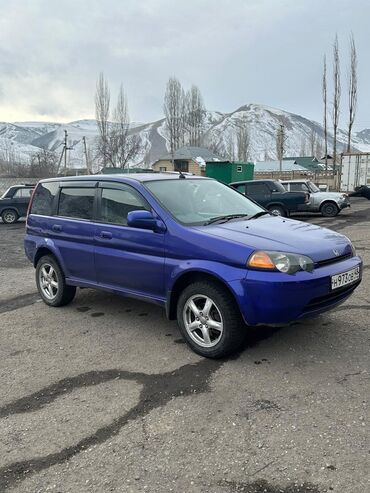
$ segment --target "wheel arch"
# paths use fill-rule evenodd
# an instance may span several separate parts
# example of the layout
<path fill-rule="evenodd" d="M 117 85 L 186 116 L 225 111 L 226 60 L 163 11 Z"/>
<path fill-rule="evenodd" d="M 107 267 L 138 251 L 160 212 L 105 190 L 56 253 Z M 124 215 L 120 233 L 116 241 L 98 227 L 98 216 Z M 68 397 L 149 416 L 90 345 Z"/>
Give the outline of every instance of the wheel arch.
<path fill-rule="evenodd" d="M 320 212 L 322 208 L 325 204 L 330 203 L 334 205 L 339 209 L 339 207 L 336 201 L 332 199 L 325 199 L 321 202 L 320 207 Z"/>
<path fill-rule="evenodd" d="M 59 265 L 61 269 L 62 268 L 61 263 L 58 258 L 58 257 L 52 248 L 46 246 L 42 246 L 37 249 L 37 250 L 34 257 L 33 262 L 34 267 L 36 267 L 38 262 L 43 256 L 47 255 L 51 255 L 56 261 Z"/>
<path fill-rule="evenodd" d="M 166 315 L 169 320 L 175 320 L 176 318 L 177 302 L 182 291 L 189 285 L 198 281 L 210 281 L 227 290 L 235 302 L 239 310 L 239 306 L 235 294 L 226 281 L 214 274 L 207 271 L 197 270 L 191 270 L 183 273 L 177 278 L 172 287 L 167 293 L 166 306 Z"/>

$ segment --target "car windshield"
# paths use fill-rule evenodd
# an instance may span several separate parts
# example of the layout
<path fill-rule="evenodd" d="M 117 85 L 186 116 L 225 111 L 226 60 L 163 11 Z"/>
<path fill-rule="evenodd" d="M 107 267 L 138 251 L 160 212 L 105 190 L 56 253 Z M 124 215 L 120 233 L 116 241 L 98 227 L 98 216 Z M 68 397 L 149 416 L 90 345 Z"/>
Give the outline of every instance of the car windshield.
<path fill-rule="evenodd" d="M 0 197 L 1 199 L 6 197 L 9 191 L 13 188 L 15 187 L 11 187 L 7 189 Z"/>
<path fill-rule="evenodd" d="M 180 222 L 187 225 L 204 225 L 217 218 L 224 220 L 229 216 L 248 216 L 250 217 L 264 210 L 259 206 L 240 193 L 229 187 L 215 180 L 199 179 L 187 179 L 152 181 L 144 184 L 154 196 L 171 214 L 176 219 Z"/>
<path fill-rule="evenodd" d="M 312 182 L 308 182 L 308 185 L 311 192 L 315 193 L 320 192 L 320 189 Z"/>

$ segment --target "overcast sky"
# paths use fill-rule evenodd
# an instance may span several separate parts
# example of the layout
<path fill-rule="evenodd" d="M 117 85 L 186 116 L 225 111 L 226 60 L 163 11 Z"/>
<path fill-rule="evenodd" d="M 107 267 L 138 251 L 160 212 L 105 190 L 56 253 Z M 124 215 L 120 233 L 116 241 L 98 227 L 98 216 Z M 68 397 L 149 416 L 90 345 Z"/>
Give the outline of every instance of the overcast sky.
<path fill-rule="evenodd" d="M 168 77 L 175 74 L 186 88 L 193 83 L 199 86 L 209 110 L 231 111 L 250 102 L 273 106 L 322 121 L 321 88 L 322 58 L 326 51 L 330 65 L 334 35 L 338 32 L 342 61 L 342 102 L 341 127 L 347 123 L 347 102 L 348 40 L 351 30 L 355 36 L 359 61 L 359 108 L 355 131 L 370 126 L 370 60 L 368 51 L 370 44 L 370 0 L 0 0 L 0 121 L 42 120 L 51 121 L 70 121 L 94 116 L 94 94 L 97 75 L 102 70 L 109 81 L 113 97 L 122 81 L 128 97 L 132 121 L 148 121 L 162 117 L 163 94 Z"/>

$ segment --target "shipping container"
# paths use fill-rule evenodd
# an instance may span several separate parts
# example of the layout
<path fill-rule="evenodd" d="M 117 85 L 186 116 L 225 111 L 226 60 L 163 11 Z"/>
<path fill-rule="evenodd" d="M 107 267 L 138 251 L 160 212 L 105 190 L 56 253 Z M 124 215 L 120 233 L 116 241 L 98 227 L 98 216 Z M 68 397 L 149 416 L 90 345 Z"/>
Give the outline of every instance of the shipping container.
<path fill-rule="evenodd" d="M 347 192 L 356 190 L 354 188 L 364 185 L 370 185 L 370 153 L 345 153 L 342 155 L 341 170 L 341 180 L 340 189 Z"/>

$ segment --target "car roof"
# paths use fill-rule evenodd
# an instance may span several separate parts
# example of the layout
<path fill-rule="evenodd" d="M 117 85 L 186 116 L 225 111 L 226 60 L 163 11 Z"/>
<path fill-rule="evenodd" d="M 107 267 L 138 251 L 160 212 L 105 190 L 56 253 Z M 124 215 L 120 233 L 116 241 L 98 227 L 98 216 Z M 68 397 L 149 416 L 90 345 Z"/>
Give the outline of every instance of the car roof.
<path fill-rule="evenodd" d="M 230 185 L 240 184 L 253 183 L 259 183 L 264 182 L 262 183 L 271 182 L 275 182 L 279 180 L 269 179 L 261 179 L 259 180 L 244 180 L 230 183 Z"/>
<path fill-rule="evenodd" d="M 131 181 L 144 182 L 155 181 L 178 180 L 181 174 L 177 173 L 121 173 L 113 174 L 103 174 L 66 177 L 49 178 L 41 181 L 43 182 L 58 181 L 64 181 L 62 182 L 71 181 L 71 182 L 76 181 L 80 182 L 83 181 L 115 181 L 120 182 L 128 179 Z M 186 179 L 211 179 L 211 178 L 185 174 Z"/>
<path fill-rule="evenodd" d="M 302 178 L 303 179 L 289 180 L 281 180 L 281 183 L 300 183 L 304 182 L 311 181 L 310 179 L 306 179 Z"/>

